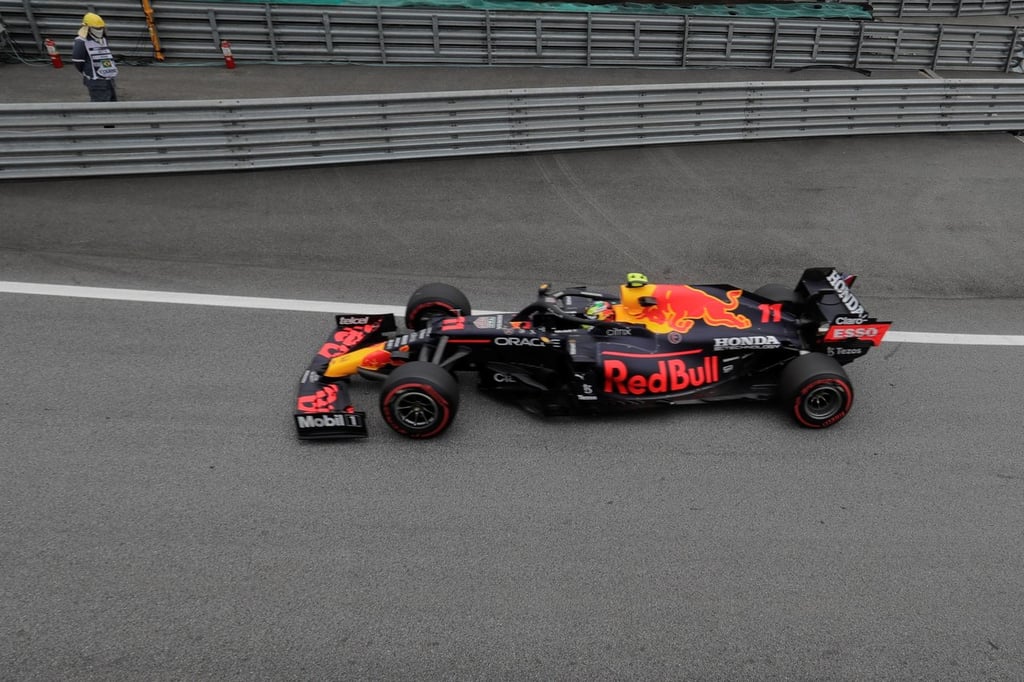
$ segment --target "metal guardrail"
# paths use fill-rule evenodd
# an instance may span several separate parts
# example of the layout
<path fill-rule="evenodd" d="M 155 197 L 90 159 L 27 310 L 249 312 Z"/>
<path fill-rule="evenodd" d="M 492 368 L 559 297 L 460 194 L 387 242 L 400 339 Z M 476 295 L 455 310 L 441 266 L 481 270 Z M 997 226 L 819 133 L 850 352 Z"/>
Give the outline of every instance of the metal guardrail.
<path fill-rule="evenodd" d="M 332 62 L 368 64 L 671 67 L 790 68 L 827 65 L 864 69 L 931 69 L 1007 71 L 1019 65 L 1024 46 L 1024 31 L 1016 27 L 787 19 L 743 19 L 715 17 L 485 11 L 257 4 L 218 4 L 155 1 L 156 26 L 167 59 L 221 59 L 220 40 L 230 40 L 235 60 Z M 69 0 L 0 0 L 0 13 L 16 45 L 33 45 L 40 56 L 44 55 L 43 38 L 52 37 L 66 50 L 78 27 L 83 5 Z M 141 4 L 132 0 L 101 0 L 88 6 L 102 13 L 110 28 L 112 46 L 116 55 L 148 59 L 153 53 Z M 898 10 L 909 12 L 914 0 L 907 0 Z"/>
<path fill-rule="evenodd" d="M 228 101 L 0 105 L 0 179 L 65 177 L 292 167 L 376 161 L 694 142 L 921 132 L 1015 131 L 1024 129 L 1024 80 L 946 80 L 913 80 L 769 82 L 530 89 Z"/>
<path fill-rule="evenodd" d="M 982 16 L 1010 16 L 1024 14 L 1024 0 L 871 0 L 872 13 L 876 17 L 959 17 Z"/>

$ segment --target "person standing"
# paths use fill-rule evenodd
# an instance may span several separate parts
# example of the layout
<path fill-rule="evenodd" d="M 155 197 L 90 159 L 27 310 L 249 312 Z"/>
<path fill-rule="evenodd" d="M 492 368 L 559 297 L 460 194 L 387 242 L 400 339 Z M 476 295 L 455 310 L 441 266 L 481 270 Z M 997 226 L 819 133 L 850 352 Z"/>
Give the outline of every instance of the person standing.
<path fill-rule="evenodd" d="M 117 101 L 115 82 L 118 70 L 107 42 L 105 22 L 98 14 L 90 12 L 84 15 L 81 27 L 74 41 L 72 53 L 72 63 L 83 76 L 83 81 L 93 102 L 108 102 Z"/>

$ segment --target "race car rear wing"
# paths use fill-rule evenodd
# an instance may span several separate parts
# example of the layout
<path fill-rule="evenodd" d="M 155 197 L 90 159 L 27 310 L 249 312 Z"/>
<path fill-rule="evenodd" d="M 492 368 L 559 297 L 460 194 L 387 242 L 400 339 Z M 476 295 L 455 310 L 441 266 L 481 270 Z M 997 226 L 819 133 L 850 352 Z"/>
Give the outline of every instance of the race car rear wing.
<path fill-rule="evenodd" d="M 796 290 L 808 303 L 813 303 L 819 315 L 816 340 L 819 351 L 835 358 L 844 364 L 866 353 L 870 348 L 879 346 L 891 326 L 890 322 L 881 321 L 871 316 L 851 290 L 855 276 L 843 274 L 832 268 L 814 268 L 805 270 Z"/>
<path fill-rule="evenodd" d="M 300 381 L 294 418 L 298 437 L 302 439 L 367 437 L 367 431 L 364 412 L 356 411 L 352 404 L 346 385 L 338 381 L 326 379 L 324 374 L 331 359 L 383 341 L 388 333 L 396 331 L 395 315 L 389 313 L 370 315 L 340 314 L 335 316 L 335 326 L 329 337 L 320 347 Z"/>
<path fill-rule="evenodd" d="M 850 288 L 856 277 L 838 272 L 833 268 L 812 268 L 804 271 L 796 290 L 806 301 L 815 303 L 824 322 L 840 324 L 860 324 L 872 319 Z"/>

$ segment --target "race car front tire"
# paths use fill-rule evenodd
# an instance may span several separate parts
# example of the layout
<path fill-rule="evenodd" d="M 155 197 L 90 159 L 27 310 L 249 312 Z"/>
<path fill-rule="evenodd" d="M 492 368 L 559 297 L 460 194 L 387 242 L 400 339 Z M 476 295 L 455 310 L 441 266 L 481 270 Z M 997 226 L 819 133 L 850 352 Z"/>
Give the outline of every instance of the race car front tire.
<path fill-rule="evenodd" d="M 438 436 L 448 428 L 454 419 L 459 406 L 459 390 L 457 381 L 452 374 L 440 366 L 431 362 L 415 361 L 399 366 L 384 381 L 380 396 L 380 411 L 387 424 L 397 433 L 410 438 L 425 439 Z"/>
<path fill-rule="evenodd" d="M 406 327 L 412 330 L 419 330 L 425 328 L 430 318 L 440 316 L 449 316 L 468 315 L 472 314 L 469 300 L 464 293 L 455 287 L 444 283 L 431 283 L 419 287 L 411 296 L 406 306 L 405 321 Z"/>
<path fill-rule="evenodd" d="M 845 417 L 852 407 L 854 395 L 853 388 L 845 371 L 835 359 L 819 353 L 810 353 L 795 358 L 784 367 L 780 379 L 780 396 L 786 408 L 800 425 L 809 428 L 825 428 L 833 425 Z"/>

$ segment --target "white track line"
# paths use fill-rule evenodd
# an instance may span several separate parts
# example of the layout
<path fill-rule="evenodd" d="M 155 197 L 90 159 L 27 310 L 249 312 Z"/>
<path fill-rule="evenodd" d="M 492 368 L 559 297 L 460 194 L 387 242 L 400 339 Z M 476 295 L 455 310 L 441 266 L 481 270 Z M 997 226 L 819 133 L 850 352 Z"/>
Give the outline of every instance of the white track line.
<path fill-rule="evenodd" d="M 1024 346 L 1024 336 L 1016 335 L 1002 335 L 950 333 L 914 332 L 889 331 L 884 338 L 884 342 L 927 343 L 935 344 L 968 345 L 1013 346 Z"/>
<path fill-rule="evenodd" d="M 323 301 L 183 293 L 175 292 L 107 288 L 0 281 L 0 293 L 26 294 L 155 303 L 161 303 L 307 312 L 368 314 L 377 313 L 393 313 L 400 316 L 404 314 L 404 307 Z M 929 344 L 1010 346 L 1024 346 L 1024 335 L 1002 335 L 889 331 L 884 342 L 922 343 Z M 501 311 L 478 311 L 482 314 Z"/>
<path fill-rule="evenodd" d="M 162 303 L 305 312 L 322 312 L 329 313 L 346 312 L 358 314 L 387 313 L 392 312 L 404 316 L 405 309 L 394 306 L 381 306 L 318 301 L 205 294 L 60 285 L 0 281 L 0 293 L 36 294 L 54 296 L 155 303 Z"/>

